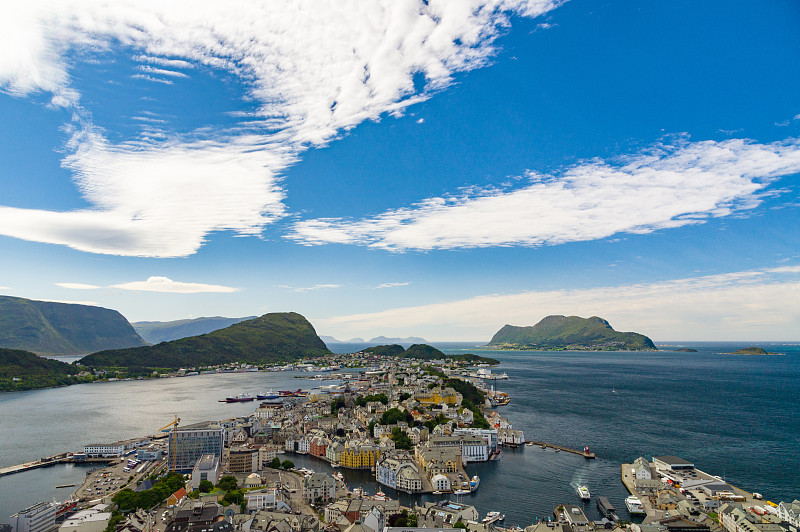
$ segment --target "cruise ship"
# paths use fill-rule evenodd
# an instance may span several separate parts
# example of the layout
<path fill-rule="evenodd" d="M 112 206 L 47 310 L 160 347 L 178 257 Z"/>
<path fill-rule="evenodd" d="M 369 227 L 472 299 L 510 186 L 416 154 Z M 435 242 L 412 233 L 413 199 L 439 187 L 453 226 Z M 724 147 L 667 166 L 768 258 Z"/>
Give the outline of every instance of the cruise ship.
<path fill-rule="evenodd" d="M 229 403 L 254 401 L 255 397 L 247 393 L 243 393 L 233 397 L 226 397 L 225 402 Z"/>
<path fill-rule="evenodd" d="M 591 496 L 591 495 L 586 485 L 581 485 L 576 488 L 576 491 L 579 496 L 582 500 L 586 501 L 590 500 Z"/>
<path fill-rule="evenodd" d="M 630 514 L 647 514 L 641 502 L 636 496 L 630 496 L 625 499 L 625 503 L 628 510 Z"/>

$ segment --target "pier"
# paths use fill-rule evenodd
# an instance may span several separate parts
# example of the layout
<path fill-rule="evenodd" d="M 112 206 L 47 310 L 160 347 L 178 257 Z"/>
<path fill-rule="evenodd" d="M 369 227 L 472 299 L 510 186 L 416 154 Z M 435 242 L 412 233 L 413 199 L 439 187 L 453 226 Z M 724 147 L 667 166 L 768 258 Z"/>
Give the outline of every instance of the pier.
<path fill-rule="evenodd" d="M 48 467 L 56 464 L 66 462 L 68 459 L 68 453 L 62 453 L 50 457 L 42 458 L 38 460 L 4 468 L 0 468 L 0 477 L 11 474 L 27 471 L 33 469 L 44 467 Z"/>
<path fill-rule="evenodd" d="M 592 459 L 596 458 L 595 454 L 590 452 L 586 452 L 557 445 L 552 444 L 538 441 L 526 440 L 526 445 L 537 445 L 543 448 L 543 449 L 550 448 L 582 456 L 587 459 Z"/>

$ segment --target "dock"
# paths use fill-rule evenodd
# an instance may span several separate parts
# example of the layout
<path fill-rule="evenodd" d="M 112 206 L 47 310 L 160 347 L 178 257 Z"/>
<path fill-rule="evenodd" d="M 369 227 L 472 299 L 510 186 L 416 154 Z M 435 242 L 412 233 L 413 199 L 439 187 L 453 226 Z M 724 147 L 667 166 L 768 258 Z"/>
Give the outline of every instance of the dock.
<path fill-rule="evenodd" d="M 587 459 L 592 459 L 597 458 L 595 454 L 591 452 L 586 452 L 557 445 L 552 444 L 548 443 L 530 440 L 526 440 L 526 445 L 536 445 L 542 447 L 543 449 L 550 448 L 582 456 Z"/>
<path fill-rule="evenodd" d="M 0 468 L 0 477 L 43 467 L 47 467 L 67 461 L 67 453 L 62 453 L 51 457 L 41 458 L 38 460 L 8 467 Z"/>

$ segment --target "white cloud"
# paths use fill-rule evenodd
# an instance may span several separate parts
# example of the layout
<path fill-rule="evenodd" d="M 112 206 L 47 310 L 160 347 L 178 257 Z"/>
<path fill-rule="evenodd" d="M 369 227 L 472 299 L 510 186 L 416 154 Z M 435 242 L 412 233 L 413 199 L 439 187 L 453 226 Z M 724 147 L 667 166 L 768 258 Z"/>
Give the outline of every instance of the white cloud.
<path fill-rule="evenodd" d="M 616 330 L 641 332 L 656 340 L 779 340 L 795 341 L 800 327 L 800 266 L 789 266 L 645 284 L 570 290 L 534 291 L 502 295 L 487 295 L 456 301 L 314 320 L 316 326 L 338 336 L 380 334 L 403 336 L 419 335 L 440 340 L 488 341 L 503 324 L 532 325 L 548 314 L 578 315 L 585 317 L 596 315 L 606 318 Z"/>
<path fill-rule="evenodd" d="M 407 286 L 411 284 L 410 282 L 389 282 L 387 283 L 383 283 L 375 287 L 375 289 L 391 288 L 396 287 Z"/>
<path fill-rule="evenodd" d="M 17 238 L 64 245 L 94 253 L 163 257 L 185 256 L 199 249 L 209 232 L 229 230 L 241 235 L 256 235 L 284 212 L 283 193 L 275 177 L 307 147 L 326 143 L 342 131 L 386 113 L 397 113 L 450 84 L 454 73 L 484 66 L 494 54 L 493 43 L 513 14 L 532 18 L 555 8 L 562 0 L 437 0 L 425 3 L 409 0 L 299 0 L 206 2 L 147 0 L 46 0 L 35 2 L 11 0 L 0 6 L 0 89 L 19 97 L 39 91 L 51 92 L 54 105 L 77 106 L 80 98 L 69 76 L 69 65 L 95 53 L 122 48 L 143 64 L 139 77 L 168 85 L 178 73 L 170 69 L 196 67 L 225 70 L 238 77 L 247 88 L 247 99 L 257 102 L 259 123 L 245 126 L 260 128 L 257 136 L 231 138 L 221 131 L 192 132 L 186 136 L 200 141 L 143 133 L 145 142 L 111 145 L 84 123 L 85 132 L 71 144 L 77 150 L 65 162 L 92 208 L 66 212 L 0 207 L 0 233 Z M 422 73 L 427 84 L 421 93 L 415 91 L 414 76 Z M 82 121 L 92 111 L 78 108 Z"/>
<path fill-rule="evenodd" d="M 89 284 L 78 283 L 64 282 L 60 282 L 58 283 L 54 283 L 55 285 L 63 288 L 79 290 L 91 290 L 103 288 L 100 286 Z"/>
<path fill-rule="evenodd" d="M 145 281 L 136 281 L 112 285 L 111 288 L 117 288 L 125 290 L 188 294 L 199 293 L 229 293 L 238 291 L 240 289 L 226 286 L 217 285 L 174 281 L 166 277 L 156 276 L 151 276 Z"/>
<path fill-rule="evenodd" d="M 425 122 L 424 118 L 421 118 L 416 121 L 417 124 L 423 124 Z"/>
<path fill-rule="evenodd" d="M 708 141 L 657 146 L 649 152 L 628 157 L 618 162 L 588 161 L 567 169 L 559 177 L 529 173 L 529 182 L 518 188 L 468 190 L 458 197 L 427 199 L 410 207 L 393 210 L 363 220 L 315 219 L 297 222 L 287 238 L 309 245 L 332 243 L 356 244 L 396 251 L 465 248 L 520 245 L 537 246 L 598 239 L 621 233 L 648 233 L 656 230 L 700 223 L 711 217 L 721 217 L 758 206 L 768 185 L 778 177 L 800 172 L 800 139 L 768 144 L 758 144 L 739 139 Z"/>

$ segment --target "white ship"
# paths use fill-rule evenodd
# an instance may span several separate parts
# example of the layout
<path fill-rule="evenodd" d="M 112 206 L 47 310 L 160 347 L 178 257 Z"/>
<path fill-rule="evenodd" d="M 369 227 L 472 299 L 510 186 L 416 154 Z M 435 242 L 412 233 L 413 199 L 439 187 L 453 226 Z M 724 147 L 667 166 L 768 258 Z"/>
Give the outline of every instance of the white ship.
<path fill-rule="evenodd" d="M 581 485 L 576 488 L 576 491 L 579 496 L 582 500 L 586 501 L 590 500 L 591 496 L 591 495 L 586 485 Z"/>
<path fill-rule="evenodd" d="M 480 482 L 480 478 L 476 475 L 474 475 L 470 481 L 469 483 L 469 487 L 470 491 L 475 491 L 478 489 Z"/>
<path fill-rule="evenodd" d="M 488 513 L 481 523 L 491 523 L 499 521 L 503 521 L 506 517 L 497 511 L 493 511 Z"/>
<path fill-rule="evenodd" d="M 628 510 L 630 514 L 644 514 L 646 513 L 643 506 L 641 502 L 636 496 L 630 496 L 625 499 L 625 503 Z"/>

